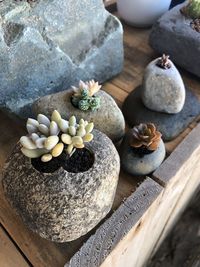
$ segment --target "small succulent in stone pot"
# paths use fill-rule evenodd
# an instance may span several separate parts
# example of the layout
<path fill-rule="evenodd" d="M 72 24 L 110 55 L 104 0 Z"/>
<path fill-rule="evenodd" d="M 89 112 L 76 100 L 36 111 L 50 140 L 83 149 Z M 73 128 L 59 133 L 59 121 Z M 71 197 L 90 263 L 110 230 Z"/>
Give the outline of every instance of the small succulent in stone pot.
<path fill-rule="evenodd" d="M 73 87 L 74 92 L 72 96 L 72 101 L 73 105 L 83 111 L 91 110 L 95 110 L 99 108 L 101 103 L 101 101 L 100 97 L 95 95 L 101 88 L 101 85 L 93 80 L 86 82 L 80 81 L 79 84 L 79 88 L 73 86 L 72 89 Z"/>
<path fill-rule="evenodd" d="M 181 8 L 181 13 L 188 18 L 192 19 L 192 20 L 190 24 L 191 27 L 198 32 L 200 32 L 200 0 L 190 0 L 185 6 Z"/>
<path fill-rule="evenodd" d="M 186 6 L 182 7 L 181 10 L 182 14 L 184 14 L 186 16 L 191 18 L 192 19 L 200 19 L 200 0 L 189 0 L 189 1 Z"/>
<path fill-rule="evenodd" d="M 171 114 L 175 114 L 180 112 L 183 108 L 185 101 L 185 87 L 181 76 L 179 72 L 173 63 L 167 55 L 163 54 L 163 56 L 156 59 L 149 63 L 145 70 L 142 87 L 142 100 L 145 106 L 150 109 L 154 111 L 162 112 Z"/>
<path fill-rule="evenodd" d="M 86 82 L 80 81 L 78 87 L 73 87 L 68 89 L 68 90 L 51 95 L 45 96 L 39 99 L 34 103 L 33 107 L 34 113 L 44 113 L 48 116 L 50 116 L 53 110 L 56 109 L 58 110 L 64 119 L 68 119 L 74 114 L 78 121 L 82 118 L 89 121 L 93 121 L 95 125 L 95 128 L 106 134 L 109 138 L 115 142 L 119 141 L 123 136 L 125 132 L 125 121 L 122 113 L 115 101 L 110 95 L 101 89 L 101 85 L 93 80 Z"/>
<path fill-rule="evenodd" d="M 50 118 L 43 114 L 39 114 L 36 119 L 28 119 L 26 124 L 28 135 L 22 137 L 5 164 L 2 182 L 4 190 L 8 200 L 30 229 L 47 239 L 58 242 L 64 242 L 74 240 L 85 234 L 98 224 L 101 219 L 110 211 L 115 194 L 120 169 L 119 156 L 112 142 L 106 135 L 95 129 L 93 122 L 88 122 L 82 119 L 78 121 L 75 116 L 71 116 L 69 120 L 63 119 L 58 111 L 54 110 Z"/>
<path fill-rule="evenodd" d="M 128 172 L 134 175 L 147 175 L 153 171 L 161 164 L 165 157 L 165 147 L 163 142 L 161 138 L 162 134 L 158 131 L 153 123 L 142 123 L 133 127 L 126 135 L 122 143 L 120 150 L 121 159 L 122 167 Z"/>

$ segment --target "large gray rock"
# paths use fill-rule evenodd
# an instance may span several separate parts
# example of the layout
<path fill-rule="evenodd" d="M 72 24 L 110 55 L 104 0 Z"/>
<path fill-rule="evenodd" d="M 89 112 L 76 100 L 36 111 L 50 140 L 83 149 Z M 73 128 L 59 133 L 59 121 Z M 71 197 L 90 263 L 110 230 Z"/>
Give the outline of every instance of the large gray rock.
<path fill-rule="evenodd" d="M 123 136 L 125 132 L 125 121 L 123 115 L 121 111 L 114 100 L 110 95 L 105 92 L 101 90 L 94 95 L 98 96 L 101 100 L 101 104 L 99 109 L 93 111 L 89 110 L 87 111 L 83 111 L 73 106 L 71 102 L 71 97 L 73 93 L 73 89 L 69 90 L 50 95 L 45 96 L 39 99 L 35 102 L 33 106 L 33 110 L 36 115 L 40 113 L 50 117 L 52 113 L 55 109 L 61 114 L 62 118 L 67 119 L 74 115 L 79 121 L 82 117 L 85 120 L 94 122 L 95 128 L 106 134 L 111 140 L 115 141 L 119 141 Z"/>
<path fill-rule="evenodd" d="M 25 1 L 19 1 L 7 0 L 0 3 L 0 79 L 1 83 L 0 92 L 0 107 L 23 117 L 30 115 L 30 104 L 39 97 L 50 93 L 63 90 L 78 82 L 80 79 L 84 80 L 95 79 L 102 82 L 115 75 L 121 71 L 123 63 L 122 27 L 118 19 L 107 12 L 104 7 L 102 0 L 41 0 L 31 5 Z"/>
<path fill-rule="evenodd" d="M 87 148 L 94 154 L 94 164 L 88 171 L 79 173 L 69 173 L 61 167 L 53 173 L 42 173 L 36 170 L 31 163 L 30 159 L 24 156 L 21 151 L 18 144 L 7 161 L 4 170 L 4 174 L 2 182 L 5 193 L 9 201 L 28 227 L 44 238 L 59 242 L 64 242 L 73 240 L 85 234 L 98 224 L 103 217 L 110 211 L 113 202 L 118 181 L 120 167 L 119 156 L 115 148 L 110 139 L 97 130 L 93 130 L 94 138 L 91 142 L 87 144 Z"/>
<path fill-rule="evenodd" d="M 184 4 L 175 7 L 171 10 L 164 14 L 157 22 L 154 26 L 151 33 L 150 38 L 150 45 L 157 51 L 162 54 L 162 53 L 169 54 L 172 60 L 179 65 L 184 68 L 188 71 L 200 77 L 200 60 L 198 60 L 200 56 L 200 33 L 192 29 L 190 25 L 191 19 L 187 18 L 180 13 L 180 9 Z"/>

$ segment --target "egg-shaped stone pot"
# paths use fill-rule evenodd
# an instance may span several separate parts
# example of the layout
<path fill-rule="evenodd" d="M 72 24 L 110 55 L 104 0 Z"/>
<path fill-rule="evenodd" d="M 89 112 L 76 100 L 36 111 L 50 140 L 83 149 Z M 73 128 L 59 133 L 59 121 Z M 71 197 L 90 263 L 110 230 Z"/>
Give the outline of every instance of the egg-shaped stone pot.
<path fill-rule="evenodd" d="M 165 157 L 166 152 L 164 143 L 163 142 L 161 138 L 158 148 L 154 151 L 150 153 L 136 153 L 129 143 L 130 137 L 130 132 L 128 132 L 124 138 L 120 147 L 120 151 L 121 165 L 124 170 L 129 173 L 133 175 L 145 175 L 149 174 L 158 168 L 163 161 Z"/>
<path fill-rule="evenodd" d="M 84 120 L 93 121 L 95 125 L 95 128 L 104 133 L 113 141 L 116 142 L 120 140 L 124 136 L 125 130 L 125 121 L 123 115 L 121 111 L 114 100 L 110 95 L 105 92 L 101 90 L 94 95 L 98 96 L 101 100 L 101 104 L 99 109 L 93 111 L 89 110 L 87 111 L 83 111 L 79 109 L 72 104 L 71 99 L 73 92 L 72 88 L 65 91 L 50 95 L 48 95 L 38 99 L 33 105 L 33 112 L 36 114 L 41 113 L 47 116 L 51 116 L 52 112 L 56 109 L 61 115 L 65 119 L 69 119 L 70 116 L 75 115 L 77 119 L 83 118 Z"/>
<path fill-rule="evenodd" d="M 74 240 L 85 234 L 97 225 L 107 214 L 111 209 L 115 194 L 118 181 L 120 166 L 119 156 L 111 140 L 104 134 L 97 130 L 93 130 L 94 138 L 86 147 L 94 155 L 94 162 L 91 168 L 87 171 L 80 173 L 69 173 L 62 167 L 52 173 L 42 173 L 35 169 L 32 164 L 30 159 L 24 156 L 21 152 L 19 143 L 15 148 L 5 164 L 2 182 L 5 194 L 8 200 L 15 209 L 27 226 L 42 237 L 55 242 L 64 242 Z"/>
<path fill-rule="evenodd" d="M 171 114 L 175 114 L 180 112 L 183 108 L 185 101 L 185 87 L 181 76 L 179 72 L 171 60 L 168 60 L 171 67 L 166 69 L 164 69 L 157 65 L 158 59 L 153 60 L 146 68 L 144 74 L 143 83 L 142 90 L 143 88 L 142 96 L 142 100 L 145 106 L 150 109 L 154 111 L 162 112 Z"/>

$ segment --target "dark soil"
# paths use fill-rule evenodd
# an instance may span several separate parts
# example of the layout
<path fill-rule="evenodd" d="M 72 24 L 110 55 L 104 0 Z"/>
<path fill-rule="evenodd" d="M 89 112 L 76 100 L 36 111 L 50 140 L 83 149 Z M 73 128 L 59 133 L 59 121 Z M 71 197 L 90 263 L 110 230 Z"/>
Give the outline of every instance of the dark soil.
<path fill-rule="evenodd" d="M 50 161 L 45 163 L 41 161 L 41 158 L 32 159 L 31 161 L 34 168 L 40 172 L 47 173 L 52 173 L 59 169 L 61 167 L 63 167 L 67 172 L 76 173 L 84 172 L 90 169 L 92 166 L 94 162 L 94 156 L 92 152 L 85 148 L 81 149 L 77 149 L 73 154 L 70 158 L 66 153 L 62 153 L 60 157 L 54 158 Z"/>
<path fill-rule="evenodd" d="M 140 157 L 142 158 L 144 155 L 153 153 L 155 151 L 149 150 L 144 146 L 142 146 L 138 148 L 131 147 L 132 151 Z"/>

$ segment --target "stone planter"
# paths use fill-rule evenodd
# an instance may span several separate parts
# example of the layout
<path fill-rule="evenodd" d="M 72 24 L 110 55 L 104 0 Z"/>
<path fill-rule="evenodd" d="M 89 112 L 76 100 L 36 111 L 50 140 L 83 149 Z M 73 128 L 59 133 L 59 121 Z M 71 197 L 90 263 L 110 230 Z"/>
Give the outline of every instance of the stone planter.
<path fill-rule="evenodd" d="M 127 23 L 132 25 L 135 26 L 143 27 L 150 26 L 165 12 L 169 9 L 171 2 L 171 0 L 152 0 L 148 1 L 144 0 L 137 1 L 139 0 L 117 0 L 117 5 L 118 11 L 120 15 Z"/>
<path fill-rule="evenodd" d="M 200 43 L 200 33 L 199 33 L 191 28 L 190 24 L 192 20 L 186 17 L 180 13 L 180 9 L 185 5 L 185 3 L 175 7 L 162 16 L 154 26 L 151 33 L 149 42 L 152 47 L 161 54 L 165 53 L 169 54 L 172 60 L 177 64 L 184 68 L 188 71 L 200 77 L 200 61 L 196 59 L 198 59 L 200 55 L 200 49 L 199 51 Z"/>
<path fill-rule="evenodd" d="M 69 119 L 70 115 L 75 115 L 77 119 L 83 118 L 84 120 L 93 121 L 95 125 L 95 128 L 106 134 L 111 140 L 115 141 L 119 141 L 123 137 L 125 129 L 125 123 L 123 115 L 121 111 L 112 97 L 105 92 L 101 90 L 94 95 L 101 97 L 101 105 L 99 109 L 94 111 L 82 111 L 72 105 L 71 101 L 71 97 L 74 90 L 66 90 L 68 91 L 61 92 L 56 94 L 45 96 L 36 101 L 33 106 L 33 110 L 35 114 L 41 113 L 47 115 L 45 116 L 50 116 L 53 110 L 57 109 L 58 111 L 64 119 Z"/>
<path fill-rule="evenodd" d="M 120 152 L 121 164 L 122 168 L 127 172 L 133 175 L 146 175 L 152 172 L 160 166 L 160 165 L 163 161 L 165 157 L 165 146 L 162 140 L 161 140 L 157 150 L 149 154 L 146 154 L 140 155 L 134 152 L 133 148 L 129 145 L 129 140 L 130 132 L 128 132 L 124 138 L 120 148 Z"/>
<path fill-rule="evenodd" d="M 8 199 L 11 204 L 22 218 L 25 224 L 33 231 L 37 233 L 42 237 L 57 242 L 64 242 L 74 240 L 85 234 L 98 224 L 106 215 L 111 209 L 115 194 L 120 167 L 118 154 L 110 139 L 100 132 L 94 129 L 94 139 L 85 147 L 94 154 L 94 162 L 92 166 L 88 171 L 81 173 L 69 173 L 61 167 L 53 173 L 42 173 L 36 170 L 31 163 L 30 159 L 26 157 L 21 153 L 19 144 L 16 147 L 5 165 L 3 179 L 3 188 Z"/>

